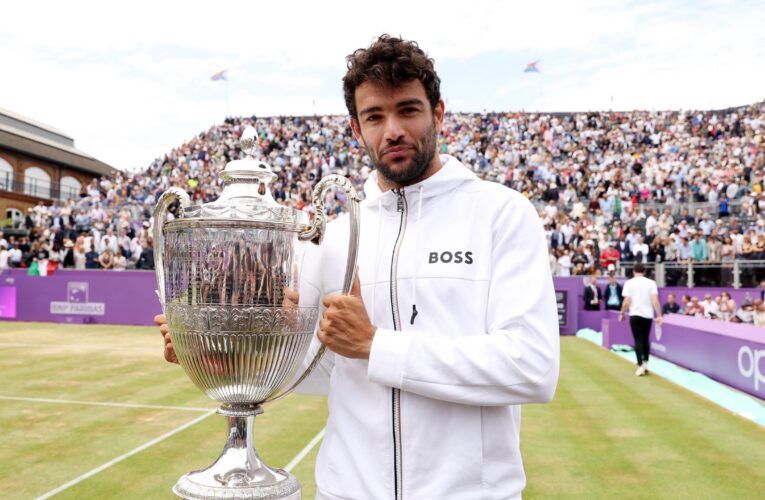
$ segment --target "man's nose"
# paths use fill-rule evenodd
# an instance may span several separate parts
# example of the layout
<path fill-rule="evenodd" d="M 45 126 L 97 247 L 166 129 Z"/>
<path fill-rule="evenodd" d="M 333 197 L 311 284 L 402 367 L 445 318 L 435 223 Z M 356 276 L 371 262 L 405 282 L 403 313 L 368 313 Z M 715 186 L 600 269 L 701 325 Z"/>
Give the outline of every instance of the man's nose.
<path fill-rule="evenodd" d="M 395 142 L 401 139 L 405 134 L 402 124 L 398 118 L 394 116 L 387 118 L 385 125 L 385 134 L 384 139 L 389 142 Z"/>

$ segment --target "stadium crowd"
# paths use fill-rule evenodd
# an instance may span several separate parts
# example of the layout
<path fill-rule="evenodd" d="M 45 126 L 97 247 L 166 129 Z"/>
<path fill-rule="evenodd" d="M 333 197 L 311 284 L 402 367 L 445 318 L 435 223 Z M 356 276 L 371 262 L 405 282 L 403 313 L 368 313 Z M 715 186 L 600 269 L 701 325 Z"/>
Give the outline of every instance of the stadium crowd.
<path fill-rule="evenodd" d="M 455 156 L 480 177 L 505 184 L 527 196 L 537 206 L 548 236 L 550 269 L 557 276 L 600 274 L 620 262 L 705 262 L 726 264 L 737 259 L 765 259 L 765 102 L 723 111 L 562 113 L 558 114 L 510 113 L 447 113 L 438 148 L 440 152 Z M 274 197 L 282 204 L 311 211 L 311 191 L 316 181 L 331 172 L 346 175 L 359 189 L 372 170 L 370 160 L 353 136 L 346 116 L 229 118 L 154 161 L 141 174 L 119 174 L 94 180 L 83 188 L 79 198 L 48 206 L 42 203 L 29 210 L 24 223 L 28 236 L 0 238 L 0 267 L 27 267 L 31 273 L 47 274 L 59 267 L 82 269 L 153 269 L 151 210 L 159 195 L 171 186 L 182 186 L 197 203 L 215 200 L 223 187 L 219 173 L 227 161 L 243 157 L 237 141 L 244 127 L 252 124 L 260 133 L 260 158 L 270 163 L 278 175 L 271 186 Z M 343 211 L 342 193 L 328 193 L 325 202 L 331 214 Z"/>

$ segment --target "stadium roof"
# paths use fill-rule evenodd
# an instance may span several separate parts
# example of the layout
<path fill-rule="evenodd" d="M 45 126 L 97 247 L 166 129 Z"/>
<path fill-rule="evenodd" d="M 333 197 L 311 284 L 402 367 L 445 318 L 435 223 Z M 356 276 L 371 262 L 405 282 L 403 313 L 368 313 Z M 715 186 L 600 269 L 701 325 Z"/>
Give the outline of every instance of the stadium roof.
<path fill-rule="evenodd" d="M 76 148 L 73 139 L 58 129 L 4 109 L 0 107 L 0 147 L 5 147 L 50 161 L 98 175 L 107 175 L 113 173 L 116 169 Z"/>

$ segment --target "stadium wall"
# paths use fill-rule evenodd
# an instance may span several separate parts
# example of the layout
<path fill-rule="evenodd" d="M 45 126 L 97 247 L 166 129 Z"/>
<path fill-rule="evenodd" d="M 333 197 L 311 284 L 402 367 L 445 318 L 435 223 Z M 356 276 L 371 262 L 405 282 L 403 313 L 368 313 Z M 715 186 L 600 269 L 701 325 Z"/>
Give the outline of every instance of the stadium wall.
<path fill-rule="evenodd" d="M 680 315 L 669 314 L 665 316 L 662 327 L 657 330 L 654 323 L 650 334 L 651 354 L 686 368 L 703 374 L 713 379 L 759 398 L 765 399 L 765 337 L 762 329 L 746 324 L 739 324 Z M 619 322 L 617 313 L 609 312 L 602 322 L 603 347 L 609 349 L 616 344 L 632 345 L 633 341 L 628 321 Z"/>

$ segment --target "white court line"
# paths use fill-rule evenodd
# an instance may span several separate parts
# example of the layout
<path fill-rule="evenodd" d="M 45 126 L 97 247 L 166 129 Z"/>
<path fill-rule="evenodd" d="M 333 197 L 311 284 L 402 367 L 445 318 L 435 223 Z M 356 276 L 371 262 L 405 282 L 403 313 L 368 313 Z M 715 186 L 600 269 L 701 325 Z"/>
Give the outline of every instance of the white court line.
<path fill-rule="evenodd" d="M 96 402 L 39 398 L 22 397 L 0 396 L 0 400 L 5 400 L 31 402 L 82 405 L 98 406 L 124 408 L 156 409 L 159 410 L 178 410 L 183 411 L 206 412 L 210 411 L 210 408 L 174 406 L 149 405 L 125 403 L 103 402 Z"/>
<path fill-rule="evenodd" d="M 36 498 L 36 500 L 45 500 L 69 488 L 130 457 L 192 426 L 210 416 L 215 414 L 216 410 L 212 410 L 189 422 L 150 441 L 100 466 L 91 470 L 84 474 Z"/>
<path fill-rule="evenodd" d="M 323 428 L 283 469 L 289 472 L 302 461 L 302 460 L 312 449 L 323 437 L 325 433 L 325 429 Z"/>
<path fill-rule="evenodd" d="M 114 350 L 127 350 L 131 349 L 136 350 L 140 349 L 145 350 L 151 349 L 147 346 L 129 346 L 109 345 L 87 344 L 71 344 L 43 343 L 29 343 L 7 342 L 0 342 L 0 347 L 34 347 L 38 348 L 55 347 L 68 347 L 66 348 L 79 347 L 88 349 L 99 348 Z"/>

